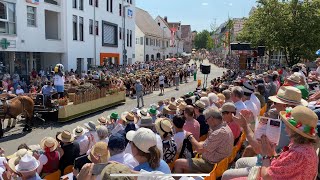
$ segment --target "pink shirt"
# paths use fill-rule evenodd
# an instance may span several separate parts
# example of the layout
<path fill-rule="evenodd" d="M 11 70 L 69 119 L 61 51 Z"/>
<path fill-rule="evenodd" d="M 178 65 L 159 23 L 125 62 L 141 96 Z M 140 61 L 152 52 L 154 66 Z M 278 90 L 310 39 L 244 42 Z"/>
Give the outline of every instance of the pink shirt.
<path fill-rule="evenodd" d="M 230 121 L 232 122 L 227 123 L 233 134 L 234 138 L 235 139 L 236 139 L 240 136 L 241 132 L 240 126 L 234 121 Z"/>
<path fill-rule="evenodd" d="M 183 131 L 184 130 L 188 132 L 192 133 L 196 140 L 199 141 L 200 135 L 200 125 L 198 121 L 194 119 L 192 120 L 194 121 L 185 121 L 185 123 L 183 127 Z"/>
<path fill-rule="evenodd" d="M 290 180 L 313 180 L 317 174 L 318 168 L 318 157 L 314 148 L 310 143 L 305 145 L 291 145 L 288 151 L 282 152 L 279 157 L 271 162 L 271 166 L 269 167 L 267 172 L 271 176 L 273 180 Z"/>

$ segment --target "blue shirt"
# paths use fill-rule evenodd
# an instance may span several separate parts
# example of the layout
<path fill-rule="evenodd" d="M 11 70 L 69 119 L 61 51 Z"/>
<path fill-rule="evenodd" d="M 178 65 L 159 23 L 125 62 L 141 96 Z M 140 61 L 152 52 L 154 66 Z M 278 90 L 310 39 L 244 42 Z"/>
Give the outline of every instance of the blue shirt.
<path fill-rule="evenodd" d="M 158 168 L 154 169 L 151 168 L 148 162 L 146 162 L 135 167 L 134 170 L 136 171 L 140 171 L 142 169 L 149 172 L 155 171 L 159 171 L 164 173 L 167 174 L 171 174 L 171 171 L 168 165 L 165 161 L 161 159 L 160 162 L 160 166 Z"/>
<path fill-rule="evenodd" d="M 42 94 L 46 95 L 50 95 L 52 91 L 53 92 L 54 91 L 54 87 L 52 85 L 51 87 L 47 85 L 44 85 L 42 88 Z"/>

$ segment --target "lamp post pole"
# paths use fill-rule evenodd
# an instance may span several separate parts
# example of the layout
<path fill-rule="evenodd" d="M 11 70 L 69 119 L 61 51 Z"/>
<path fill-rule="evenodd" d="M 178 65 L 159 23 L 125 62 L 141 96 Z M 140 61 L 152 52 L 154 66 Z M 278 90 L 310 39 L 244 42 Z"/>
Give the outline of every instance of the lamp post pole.
<path fill-rule="evenodd" d="M 128 5 L 124 5 L 125 0 L 124 2 L 124 0 L 122 1 L 123 3 L 123 64 L 124 66 L 127 65 L 127 52 L 125 44 L 126 42 L 126 23 L 125 18 L 126 20 L 125 16 L 126 18 L 126 8 L 130 6 Z"/>

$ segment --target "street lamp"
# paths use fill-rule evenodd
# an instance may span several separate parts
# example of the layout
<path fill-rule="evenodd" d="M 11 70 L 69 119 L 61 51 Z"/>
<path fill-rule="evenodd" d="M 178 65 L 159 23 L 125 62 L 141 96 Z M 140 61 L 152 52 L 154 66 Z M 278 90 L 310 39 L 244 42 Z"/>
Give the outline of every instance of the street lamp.
<path fill-rule="evenodd" d="M 123 7 L 123 65 L 127 65 L 127 52 L 125 44 L 126 38 L 125 31 L 126 33 L 126 27 L 125 29 L 126 24 L 125 20 L 126 14 L 126 8 L 131 6 L 127 5 L 124 5 Z M 124 4 L 124 0 L 123 3 Z"/>
<path fill-rule="evenodd" d="M 163 34 L 162 41 L 163 39 L 162 44 L 163 48 L 162 46 L 163 50 L 163 61 L 165 58 L 165 47 L 164 34 L 164 30 L 168 27 L 163 27 Z"/>

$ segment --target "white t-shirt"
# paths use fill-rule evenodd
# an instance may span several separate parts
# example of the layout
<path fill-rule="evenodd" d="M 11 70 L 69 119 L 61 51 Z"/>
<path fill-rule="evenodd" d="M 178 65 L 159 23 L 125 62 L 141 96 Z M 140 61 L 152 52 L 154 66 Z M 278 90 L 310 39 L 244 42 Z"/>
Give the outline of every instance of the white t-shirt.
<path fill-rule="evenodd" d="M 64 86 L 65 79 L 63 75 L 62 77 L 59 75 L 55 75 L 54 78 L 54 85 L 57 86 Z"/>
<path fill-rule="evenodd" d="M 24 92 L 24 90 L 22 89 L 17 89 L 16 92 L 17 95 L 25 93 Z"/>
<path fill-rule="evenodd" d="M 176 153 L 180 153 L 181 147 L 182 149 L 183 142 L 185 138 L 186 134 L 186 131 L 182 131 L 184 132 L 179 132 L 175 134 L 173 138 L 177 145 L 177 148 L 178 152 Z"/>
<path fill-rule="evenodd" d="M 164 84 L 164 79 L 165 79 L 163 75 L 162 75 L 160 76 L 159 77 L 159 84 Z"/>

